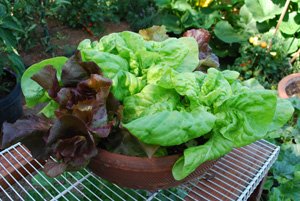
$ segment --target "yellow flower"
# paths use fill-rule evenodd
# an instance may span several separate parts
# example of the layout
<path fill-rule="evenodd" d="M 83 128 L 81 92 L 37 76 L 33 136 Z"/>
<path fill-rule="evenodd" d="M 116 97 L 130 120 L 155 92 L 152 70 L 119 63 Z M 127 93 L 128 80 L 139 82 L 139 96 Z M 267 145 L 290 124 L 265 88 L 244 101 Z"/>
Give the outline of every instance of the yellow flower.
<path fill-rule="evenodd" d="M 199 0 L 196 2 L 196 6 L 201 7 L 207 7 L 214 1 L 212 0 Z"/>

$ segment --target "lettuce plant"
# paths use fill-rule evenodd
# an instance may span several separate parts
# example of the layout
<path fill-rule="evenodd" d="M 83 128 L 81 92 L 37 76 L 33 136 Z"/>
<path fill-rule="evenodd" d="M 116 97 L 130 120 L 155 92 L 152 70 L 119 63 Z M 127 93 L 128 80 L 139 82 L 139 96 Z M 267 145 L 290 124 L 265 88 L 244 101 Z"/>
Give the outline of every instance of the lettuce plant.
<path fill-rule="evenodd" d="M 220 71 L 210 67 L 205 74 L 197 70 L 201 62 L 198 55 L 209 48 L 205 44 L 201 44 L 203 33 L 191 37 L 171 38 L 161 41 L 145 41 L 141 35 L 127 31 L 108 35 L 101 38 L 99 42 L 82 41 L 78 48 L 80 52 L 71 58 L 62 66 L 57 59 L 45 61 L 30 68 L 25 73 L 22 80 L 23 86 L 28 92 L 25 96 L 27 103 L 42 102 L 49 102 L 41 112 L 50 117 L 55 115 L 57 119 L 43 125 L 46 120 L 36 118 L 32 129 L 24 130 L 20 129 L 23 122 L 28 120 L 21 120 L 13 124 L 4 124 L 4 135 L 2 145 L 6 146 L 17 140 L 22 140 L 26 145 L 31 141 L 25 141 L 31 138 L 40 143 L 42 157 L 55 156 L 58 162 L 48 160 L 45 170 L 48 175 L 54 176 L 66 170 L 75 170 L 86 165 L 91 157 L 97 153 L 96 146 L 99 140 L 99 146 L 120 153 L 141 156 L 140 152 L 144 150 L 148 157 L 155 157 L 180 152 L 181 156 L 173 166 L 173 174 L 175 179 L 180 180 L 192 173 L 199 165 L 207 161 L 216 159 L 226 154 L 236 147 L 244 146 L 264 137 L 271 131 L 276 130 L 289 120 L 293 112 L 293 108 L 289 102 L 278 98 L 274 91 L 266 90 L 255 80 L 251 79 L 242 82 L 238 79 L 239 73 L 235 71 Z M 55 66 L 46 66 L 54 61 Z M 12 136 L 10 130 L 15 131 Z"/>
<path fill-rule="evenodd" d="M 31 78 L 43 88 L 47 93 L 48 98 L 55 103 L 51 110 L 55 109 L 55 113 L 56 119 L 48 119 L 41 116 L 30 116 L 13 124 L 3 123 L 3 130 L 2 147 L 6 147 L 17 141 L 21 141 L 30 149 L 33 156 L 38 159 L 49 159 L 45 165 L 44 169 L 47 175 L 54 177 L 67 170 L 77 170 L 87 165 L 91 157 L 97 155 L 96 142 L 96 138 L 107 137 L 112 126 L 112 122 L 109 123 L 106 108 L 106 102 L 110 89 L 112 83 L 110 79 L 104 78 L 100 73 L 100 69 L 94 62 L 82 62 L 80 56 L 80 52 L 67 61 L 62 68 L 59 81 L 57 71 L 52 65 L 46 65 L 41 69 L 33 67 L 28 70 L 37 72 Z M 57 162 L 48 157 L 55 156 Z"/>

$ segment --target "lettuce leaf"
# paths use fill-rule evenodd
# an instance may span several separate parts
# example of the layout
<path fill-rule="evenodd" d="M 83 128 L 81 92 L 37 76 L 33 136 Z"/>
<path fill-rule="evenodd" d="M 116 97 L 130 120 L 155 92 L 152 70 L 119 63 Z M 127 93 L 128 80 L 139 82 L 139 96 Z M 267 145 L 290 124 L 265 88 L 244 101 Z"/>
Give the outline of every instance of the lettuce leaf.
<path fill-rule="evenodd" d="M 289 102 L 289 101 L 277 98 L 276 92 L 262 89 L 254 80 L 245 83 L 241 83 L 237 81 L 233 82 L 232 86 L 236 88 L 233 93 L 229 91 L 230 96 L 219 105 L 214 105 L 213 113 L 216 117 L 216 121 L 209 140 L 203 145 L 188 148 L 184 150 L 184 155 L 174 164 L 172 172 L 175 179 L 180 180 L 184 178 L 194 171 L 199 165 L 206 161 L 216 159 L 231 151 L 233 148 L 247 145 L 259 139 L 266 137 L 267 133 L 271 131 L 279 128 L 285 124 L 289 120 L 293 113 L 293 108 Z M 233 72 L 229 74 L 236 76 Z M 244 85 L 246 85 L 252 88 L 249 88 Z M 225 73 L 229 76 L 228 72 Z"/>
<path fill-rule="evenodd" d="M 259 91 L 252 91 L 246 92 L 233 96 L 228 99 L 219 107 L 215 109 L 215 114 L 217 118 L 216 125 L 214 129 L 218 130 L 225 138 L 233 142 L 236 147 L 244 146 L 264 137 L 267 133 L 272 122 L 275 113 L 277 100 L 276 94 L 274 91 L 266 90 Z"/>
<path fill-rule="evenodd" d="M 129 122 L 138 118 L 146 115 L 150 115 L 158 112 L 167 111 L 171 111 L 175 110 L 177 105 L 179 104 L 180 98 L 178 94 L 174 90 L 166 89 L 156 85 L 147 85 L 141 92 L 132 96 L 125 98 L 123 103 L 124 107 L 123 112 L 123 122 Z"/>
<path fill-rule="evenodd" d="M 178 145 L 186 142 L 190 140 L 201 136 L 211 131 L 214 126 L 215 120 L 216 120 L 215 116 L 201 108 L 197 108 L 190 112 L 182 111 L 166 111 L 160 112 L 153 114 L 144 116 L 135 120 L 123 125 L 126 128 L 135 136 L 144 143 L 148 144 L 165 146 L 169 146 Z"/>
<path fill-rule="evenodd" d="M 58 81 L 60 81 L 61 74 L 61 70 L 64 64 L 68 59 L 69 58 L 63 57 L 55 57 L 53 58 L 44 60 L 29 67 L 24 73 L 22 77 L 21 82 L 22 91 L 25 97 L 26 104 L 28 107 L 32 107 L 40 103 L 49 101 L 48 94 L 47 94 L 45 89 L 44 89 L 37 83 L 31 79 L 32 76 L 43 68 L 47 65 L 50 65 L 54 67 L 58 72 L 57 77 Z"/>
<path fill-rule="evenodd" d="M 173 176 L 177 180 L 181 180 L 183 179 L 191 173 L 201 164 L 207 161 L 213 160 L 218 158 L 222 156 L 231 151 L 233 147 L 233 142 L 225 138 L 220 134 L 215 134 L 210 137 L 210 138 L 204 145 L 196 146 L 188 148 L 184 150 L 184 155 L 177 160 L 173 166 L 172 171 Z"/>
<path fill-rule="evenodd" d="M 290 118 L 291 116 L 294 112 L 294 107 L 291 105 L 289 100 L 287 99 L 285 99 L 277 98 L 277 102 L 275 114 L 273 118 L 272 124 L 271 124 L 269 128 L 269 132 L 271 132 L 277 130 L 283 126 Z"/>
<path fill-rule="evenodd" d="M 88 61 L 93 61 L 99 66 L 101 66 L 101 71 L 103 72 L 104 76 L 111 79 L 115 77 L 116 74 L 120 71 L 128 71 L 128 62 L 124 59 L 123 58 L 116 55 L 105 52 L 101 52 L 97 50 L 91 49 L 83 49 L 82 51 L 79 47 L 79 51 L 80 49 L 83 60 Z"/>
<path fill-rule="evenodd" d="M 146 82 L 144 78 L 142 77 L 137 77 L 133 74 L 129 72 L 123 71 L 119 71 L 116 75 L 112 80 L 113 81 L 112 88 L 112 92 L 117 99 L 121 101 L 126 97 L 133 95 L 141 91 L 146 84 Z"/>
<path fill-rule="evenodd" d="M 232 91 L 230 83 L 227 80 L 223 74 L 219 71 L 213 68 L 209 68 L 211 69 L 208 69 L 206 77 L 204 79 L 201 87 L 199 99 L 204 105 L 216 107 L 222 104 L 223 100 L 224 101 L 232 95 Z"/>

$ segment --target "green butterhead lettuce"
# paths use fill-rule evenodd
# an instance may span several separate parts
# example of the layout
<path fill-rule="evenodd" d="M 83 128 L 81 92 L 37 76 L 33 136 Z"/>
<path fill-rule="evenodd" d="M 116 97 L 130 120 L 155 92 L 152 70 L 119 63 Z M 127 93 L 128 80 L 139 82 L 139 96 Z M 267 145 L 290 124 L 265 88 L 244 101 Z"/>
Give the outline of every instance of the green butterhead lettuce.
<path fill-rule="evenodd" d="M 165 69 L 170 68 L 177 72 L 191 72 L 196 69 L 199 63 L 198 54 L 198 46 L 196 40 L 190 37 L 176 38 L 170 38 L 162 42 L 150 41 L 145 41 L 141 35 L 128 31 L 119 33 L 115 33 L 102 37 L 99 42 L 92 43 L 88 40 L 82 41 L 78 47 L 81 52 L 84 61 L 92 61 L 99 65 L 104 75 L 109 78 L 115 81 L 112 87 L 112 92 L 116 98 L 122 101 L 128 96 L 140 92 L 145 85 L 145 83 L 155 83 L 151 79 L 147 80 L 149 69 Z M 159 78 L 155 78 L 157 81 Z"/>
<path fill-rule="evenodd" d="M 169 146 L 178 145 L 186 142 L 190 140 L 201 136 L 211 131 L 214 126 L 215 121 L 216 117 L 202 108 L 198 108 L 190 112 L 182 111 L 166 111 L 160 112 L 142 117 L 122 125 L 126 128 L 140 140 L 145 143 L 154 145 Z"/>
<path fill-rule="evenodd" d="M 276 92 L 264 89 L 256 80 L 252 79 L 242 82 L 238 79 L 239 73 L 235 71 L 220 71 L 210 67 L 206 74 L 195 71 L 199 64 L 199 56 L 198 45 L 194 38 L 190 37 L 174 38 L 169 38 L 160 42 L 154 41 L 145 41 L 139 34 L 129 32 L 111 34 L 102 38 L 99 42 L 93 42 L 83 41 L 79 46 L 83 59 L 96 62 L 101 68 L 103 74 L 113 80 L 112 93 L 124 104 L 122 124 L 129 132 L 143 143 L 160 146 L 168 146 L 181 145 L 191 140 L 195 140 L 204 135 L 209 138 L 206 143 L 186 148 L 183 155 L 173 166 L 173 174 L 175 179 L 179 180 L 184 178 L 194 171 L 198 166 L 206 161 L 216 159 L 226 154 L 236 147 L 240 147 L 251 143 L 266 136 L 268 132 L 280 128 L 291 117 L 293 110 L 289 102 L 277 98 Z"/>
<path fill-rule="evenodd" d="M 167 111 L 171 111 L 175 110 L 180 103 L 180 96 L 174 90 L 170 89 L 165 89 L 159 86 L 155 85 L 147 85 L 141 92 L 131 96 L 125 98 L 123 103 L 124 107 L 123 114 L 123 122 L 129 122 L 143 116 L 150 115 L 158 112 Z"/>

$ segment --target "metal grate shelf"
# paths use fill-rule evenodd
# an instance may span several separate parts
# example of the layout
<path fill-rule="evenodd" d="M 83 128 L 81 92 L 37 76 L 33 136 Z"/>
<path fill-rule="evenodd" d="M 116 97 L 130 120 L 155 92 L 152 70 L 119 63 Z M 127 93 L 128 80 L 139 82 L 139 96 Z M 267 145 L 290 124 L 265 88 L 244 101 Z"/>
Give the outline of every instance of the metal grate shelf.
<path fill-rule="evenodd" d="M 264 140 L 260 140 L 250 145 L 234 150 L 220 159 L 217 163 L 200 178 L 195 179 L 194 181 L 183 184 L 176 188 L 154 192 L 149 192 L 142 190 L 135 190 L 123 188 L 102 179 L 95 175 L 87 169 L 72 173 L 68 172 L 54 179 L 48 177 L 40 170 L 43 166 L 43 162 L 32 159 L 28 150 L 22 144 L 16 144 L 5 150 L 0 153 L 0 200 L 82 200 L 101 200 L 120 201 L 124 200 L 129 201 L 151 200 L 156 201 L 174 201 L 181 200 L 190 201 L 203 200 L 222 201 L 239 200 L 237 201 L 247 200 L 277 158 L 279 151 L 278 147 Z"/>

